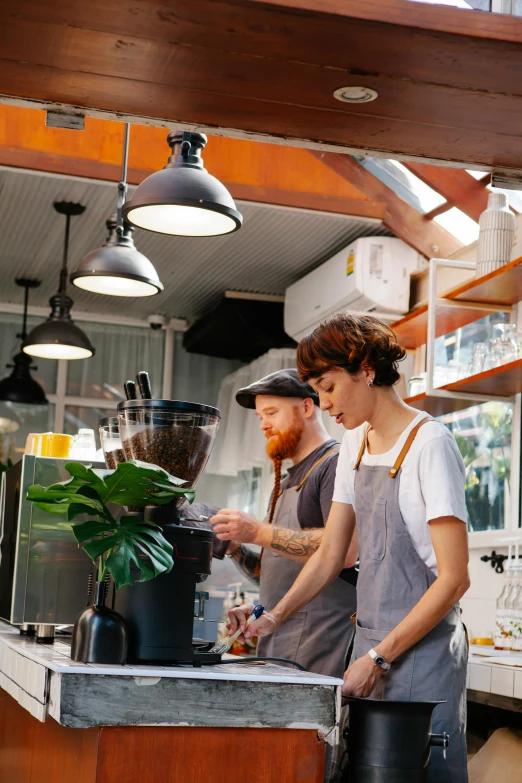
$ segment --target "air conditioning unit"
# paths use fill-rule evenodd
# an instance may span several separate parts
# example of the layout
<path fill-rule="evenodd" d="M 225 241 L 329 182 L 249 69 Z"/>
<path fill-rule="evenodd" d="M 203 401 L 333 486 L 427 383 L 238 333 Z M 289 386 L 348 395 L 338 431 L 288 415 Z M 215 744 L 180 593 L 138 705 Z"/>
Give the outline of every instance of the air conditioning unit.
<path fill-rule="evenodd" d="M 421 255 L 397 238 L 378 236 L 358 239 L 310 273 L 286 289 L 284 319 L 286 333 L 298 341 L 327 317 L 343 312 L 371 312 L 385 320 L 392 320 L 409 310 L 410 275 L 425 268 L 427 262 Z"/>

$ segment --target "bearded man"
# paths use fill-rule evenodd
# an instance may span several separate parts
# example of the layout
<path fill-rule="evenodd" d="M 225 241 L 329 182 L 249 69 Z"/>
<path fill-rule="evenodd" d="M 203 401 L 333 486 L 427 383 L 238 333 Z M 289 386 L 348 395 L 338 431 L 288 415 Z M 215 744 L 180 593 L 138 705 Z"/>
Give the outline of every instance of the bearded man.
<path fill-rule="evenodd" d="M 266 519 L 262 522 L 241 511 L 224 508 L 209 520 L 218 538 L 229 541 L 228 554 L 249 578 L 260 585 L 260 602 L 268 607 L 274 606 L 289 590 L 306 561 L 318 549 L 331 506 L 338 455 L 339 443 L 329 436 L 323 424 L 317 395 L 309 385 L 298 380 L 296 368 L 273 373 L 236 393 L 236 401 L 245 408 L 255 409 L 261 428 L 267 439 L 267 453 L 274 463 L 275 484 Z M 347 656 L 354 632 L 353 624 L 347 621 L 356 609 L 355 571 L 352 567 L 356 559 L 356 545 L 354 541 L 341 576 L 300 611 L 281 625 L 276 632 L 260 639 L 257 654 L 264 657 L 279 657 L 296 661 L 310 671 L 342 678 L 347 664 Z M 284 459 L 290 459 L 293 464 L 281 481 L 281 466 Z M 249 543 L 262 547 L 261 553 L 244 545 Z"/>

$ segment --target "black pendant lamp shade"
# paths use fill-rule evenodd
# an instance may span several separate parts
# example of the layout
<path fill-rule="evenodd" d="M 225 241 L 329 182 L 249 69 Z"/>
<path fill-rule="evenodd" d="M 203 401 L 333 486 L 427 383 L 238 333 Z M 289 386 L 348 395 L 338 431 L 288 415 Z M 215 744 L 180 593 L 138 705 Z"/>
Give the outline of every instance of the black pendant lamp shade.
<path fill-rule="evenodd" d="M 132 236 L 134 227 L 124 223 L 119 233 L 117 218 L 113 217 L 105 222 L 109 233 L 103 246 L 91 252 L 83 259 L 78 268 L 70 277 L 71 282 L 78 287 L 96 293 L 129 297 L 151 296 L 163 290 L 163 286 L 152 263 L 141 253 L 135 247 Z"/>
<path fill-rule="evenodd" d="M 130 223 L 144 229 L 160 233 L 183 236 L 212 236 L 228 234 L 239 229 L 243 219 L 230 194 L 223 184 L 204 169 L 201 153 L 207 142 L 205 134 L 183 131 L 173 131 L 166 138 L 173 152 L 165 168 L 147 177 L 139 186 L 123 208 L 123 216 Z"/>
<path fill-rule="evenodd" d="M 103 246 L 89 253 L 81 262 L 77 270 L 71 275 L 70 280 L 75 286 L 94 293 L 130 297 L 143 297 L 155 295 L 163 290 L 163 286 L 153 265 L 134 245 L 132 234 L 134 227 L 123 221 L 122 208 L 125 201 L 127 186 L 126 182 L 130 126 L 126 123 L 124 135 L 122 174 L 118 187 L 118 199 L 116 216 L 106 222 L 109 234 Z"/>
<path fill-rule="evenodd" d="M 71 216 L 80 215 L 85 211 L 85 207 L 80 204 L 69 202 L 55 202 L 54 207 L 58 213 L 66 216 L 66 225 L 63 263 L 60 275 L 60 284 L 58 293 L 50 298 L 51 313 L 48 319 L 34 328 L 25 340 L 22 346 L 24 353 L 42 358 L 71 360 L 89 358 L 94 354 L 94 349 L 87 336 L 71 319 L 70 313 L 73 303 L 72 299 L 66 294 L 67 276 L 67 263 L 70 221 Z"/>
<path fill-rule="evenodd" d="M 32 358 L 21 351 L 13 357 L 13 364 L 6 366 L 13 369 L 9 376 L 0 381 L 0 400 L 22 404 L 39 405 L 48 403 L 43 388 L 31 376 L 30 369 L 38 369 L 32 365 Z M 29 289 L 39 287 L 40 281 L 19 278 L 15 281 L 17 285 L 25 289 L 23 322 L 22 333 L 16 336 L 24 340 L 26 337 L 26 326 Z"/>

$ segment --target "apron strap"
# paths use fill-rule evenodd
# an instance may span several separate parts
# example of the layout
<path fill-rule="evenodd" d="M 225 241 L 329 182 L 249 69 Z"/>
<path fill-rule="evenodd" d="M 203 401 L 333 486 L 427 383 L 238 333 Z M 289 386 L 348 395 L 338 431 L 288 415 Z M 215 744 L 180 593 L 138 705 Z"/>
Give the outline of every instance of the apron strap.
<path fill-rule="evenodd" d="M 358 470 L 360 464 L 365 451 L 367 447 L 367 439 L 370 428 L 371 430 L 371 425 L 368 425 L 364 435 L 362 443 L 359 451 L 358 456 L 354 465 L 353 470 Z"/>
<path fill-rule="evenodd" d="M 330 450 L 315 462 L 305 475 L 301 482 L 293 488 L 297 492 L 300 490 L 315 468 L 320 464 L 328 457 L 332 454 L 339 452 L 340 446 L 336 446 Z"/>
<path fill-rule="evenodd" d="M 423 426 L 427 421 L 431 420 L 429 416 L 423 419 L 411 430 L 405 443 L 399 454 L 395 463 L 388 474 L 392 479 L 396 477 L 401 466 L 421 426 Z"/>
<path fill-rule="evenodd" d="M 391 478 L 395 478 L 413 442 L 420 427 L 430 420 L 432 419 L 428 416 L 423 419 L 411 430 L 405 443 L 399 454 L 395 463 L 388 474 Z M 356 470 L 358 469 L 367 446 L 368 434 L 371 427 L 370 424 L 366 430 L 357 459 L 352 470 Z"/>

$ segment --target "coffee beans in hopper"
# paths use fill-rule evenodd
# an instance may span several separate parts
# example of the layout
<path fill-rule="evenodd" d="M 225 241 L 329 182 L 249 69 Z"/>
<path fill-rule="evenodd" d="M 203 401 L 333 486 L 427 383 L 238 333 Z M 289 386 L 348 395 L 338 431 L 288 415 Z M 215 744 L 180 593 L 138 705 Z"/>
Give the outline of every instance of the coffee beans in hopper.
<path fill-rule="evenodd" d="M 194 486 L 203 471 L 209 455 L 210 437 L 206 432 L 199 427 L 195 427 L 173 423 L 168 425 L 150 425 L 128 437 L 123 437 L 135 429 L 131 424 L 121 428 L 120 432 L 126 459 L 140 460 L 158 465 L 173 476 L 188 482 L 188 486 Z"/>

